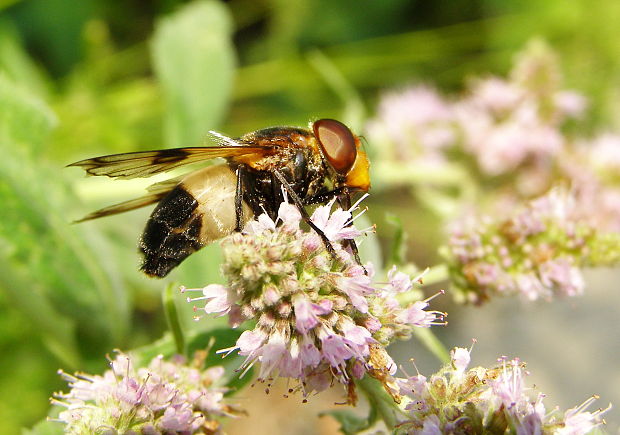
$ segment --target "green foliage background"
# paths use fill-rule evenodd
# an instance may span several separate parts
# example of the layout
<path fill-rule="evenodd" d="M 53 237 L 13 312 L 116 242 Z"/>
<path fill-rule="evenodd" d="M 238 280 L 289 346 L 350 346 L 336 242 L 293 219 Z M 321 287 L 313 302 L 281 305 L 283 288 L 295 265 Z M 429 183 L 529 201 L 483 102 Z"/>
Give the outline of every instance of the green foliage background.
<path fill-rule="evenodd" d="M 62 169 L 68 162 L 108 153 L 204 143 L 205 133 L 213 128 L 233 136 L 270 125 L 305 125 L 309 119 L 336 117 L 359 129 L 372 111 L 380 90 L 417 81 L 432 81 L 445 90 L 459 90 L 471 75 L 507 72 L 514 53 L 534 36 L 543 36 L 560 55 L 568 86 L 589 95 L 593 112 L 589 126 L 618 126 L 620 94 L 620 3 L 614 0 L 516 0 L 442 0 L 433 2 L 398 0 L 257 0 L 205 1 L 5 0 L 0 2 L 0 417 L 2 433 L 15 433 L 46 416 L 50 392 L 63 388 L 56 369 L 101 372 L 106 364 L 103 355 L 115 348 L 128 349 L 154 342 L 166 331 L 160 295 L 166 282 L 177 281 L 195 287 L 220 280 L 218 246 L 210 246 L 188 260 L 164 282 L 145 279 L 137 271 L 136 240 L 149 210 L 78 225 L 69 223 L 95 208 L 137 195 L 146 183 L 85 179 L 76 170 Z M 382 220 L 385 211 L 393 211 L 389 191 L 380 191 L 370 200 L 373 219 Z M 415 260 L 424 265 L 434 253 L 418 246 Z M 191 324 L 190 313 L 181 313 L 188 329 L 214 327 L 213 323 Z M 400 205 L 395 212 L 403 217 L 413 206 Z"/>

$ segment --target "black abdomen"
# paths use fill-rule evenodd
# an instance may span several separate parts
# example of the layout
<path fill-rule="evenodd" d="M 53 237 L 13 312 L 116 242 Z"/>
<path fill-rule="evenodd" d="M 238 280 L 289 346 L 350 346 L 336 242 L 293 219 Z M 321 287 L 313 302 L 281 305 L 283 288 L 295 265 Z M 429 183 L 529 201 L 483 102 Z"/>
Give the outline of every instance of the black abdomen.
<path fill-rule="evenodd" d="M 140 251 L 144 254 L 144 261 L 141 268 L 146 274 L 159 277 L 164 277 L 175 267 L 191 254 L 201 248 L 200 237 L 202 222 L 201 216 L 194 212 L 198 206 L 196 199 L 179 184 L 160 201 L 148 220 L 139 244 Z"/>

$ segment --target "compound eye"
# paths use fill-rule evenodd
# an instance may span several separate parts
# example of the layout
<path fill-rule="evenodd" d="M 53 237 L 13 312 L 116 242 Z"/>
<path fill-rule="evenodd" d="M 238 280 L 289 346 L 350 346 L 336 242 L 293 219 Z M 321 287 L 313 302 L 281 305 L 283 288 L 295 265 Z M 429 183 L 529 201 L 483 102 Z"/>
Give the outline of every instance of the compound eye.
<path fill-rule="evenodd" d="M 353 165 L 356 159 L 357 153 L 354 136 L 348 128 L 340 122 L 332 119 L 322 119 L 314 122 L 313 127 L 314 135 L 318 140 L 329 163 L 338 173 L 346 175 Z"/>

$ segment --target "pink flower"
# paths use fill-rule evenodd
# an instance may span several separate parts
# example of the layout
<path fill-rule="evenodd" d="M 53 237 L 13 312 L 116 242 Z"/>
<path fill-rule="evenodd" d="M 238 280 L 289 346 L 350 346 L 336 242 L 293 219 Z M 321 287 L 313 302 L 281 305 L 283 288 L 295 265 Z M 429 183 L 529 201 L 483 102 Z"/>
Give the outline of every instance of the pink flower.
<path fill-rule="evenodd" d="M 585 286 L 581 268 L 596 265 L 617 264 L 619 257 L 616 249 L 619 235 L 611 233 L 606 229 L 597 227 L 590 219 L 582 215 L 582 207 L 578 207 L 577 198 L 573 192 L 555 188 L 543 196 L 530 201 L 510 213 L 498 211 L 495 218 L 480 218 L 454 231 L 449 241 L 450 252 L 446 251 L 452 273 L 452 280 L 470 301 L 478 303 L 484 302 L 494 295 L 521 294 L 526 300 L 551 299 L 553 295 L 574 297 L 583 294 Z"/>
<path fill-rule="evenodd" d="M 266 334 L 261 331 L 245 330 L 240 336 L 236 343 L 241 355 L 248 355 L 253 353 L 257 351 L 263 344 L 268 338 L 267 334 Z"/>
<path fill-rule="evenodd" d="M 418 397 L 425 397 L 427 390 L 427 379 L 424 375 L 418 375 L 405 378 L 396 378 L 396 384 L 398 385 L 400 394 L 403 395 L 408 395 L 414 393 Z"/>
<path fill-rule="evenodd" d="M 229 312 L 234 301 L 234 296 L 230 293 L 226 287 L 216 284 L 211 284 L 203 288 L 203 297 L 210 300 L 206 304 L 204 308 L 206 313 L 221 313 L 223 314 Z"/>
<path fill-rule="evenodd" d="M 294 299 L 294 304 L 296 327 L 300 333 L 305 334 L 311 329 L 315 327 L 319 322 L 319 321 L 313 310 L 313 304 L 305 297 L 300 295 Z"/>
<path fill-rule="evenodd" d="M 278 214 L 278 219 L 282 221 L 285 226 L 289 226 L 293 228 L 297 228 L 302 218 L 301 214 L 296 206 L 289 203 L 285 202 L 279 207 Z"/>
<path fill-rule="evenodd" d="M 193 414 L 193 410 L 189 404 L 184 404 L 180 406 L 174 406 L 166 408 L 160 424 L 162 429 L 166 431 L 173 431 L 177 432 L 186 431 L 193 426 L 192 424 L 196 418 Z"/>
<path fill-rule="evenodd" d="M 388 273 L 389 287 L 390 285 L 390 291 L 396 293 L 400 293 L 408 291 L 412 289 L 413 285 L 411 278 L 406 274 L 402 272 L 396 270 L 396 266 L 393 266 Z"/>
<path fill-rule="evenodd" d="M 135 368 L 127 355 L 119 354 L 111 363 L 111 370 L 106 371 L 102 376 L 81 374 L 73 376 L 61 372 L 62 377 L 69 382 L 70 391 L 66 393 L 56 393 L 52 403 L 68 408 L 59 414 L 58 420 L 66 424 L 65 431 L 69 433 L 99 433 L 102 428 L 117 433 L 128 433 L 132 431 L 146 434 L 167 433 L 182 433 L 186 434 L 203 433 L 201 429 L 206 423 L 212 427 L 220 424 L 212 420 L 215 416 L 232 415 L 232 409 L 222 403 L 224 389 L 207 388 L 224 375 L 223 367 L 215 367 L 201 371 L 187 365 L 184 357 L 177 356 L 167 361 L 161 356 L 154 358 L 147 367 Z M 84 396 L 83 391 L 97 389 L 97 394 Z"/>
<path fill-rule="evenodd" d="M 400 322 L 420 327 L 429 327 L 437 322 L 438 317 L 436 312 L 427 312 L 423 310 L 428 307 L 428 303 L 424 301 L 417 301 L 402 311 L 397 316 L 397 320 Z"/>
<path fill-rule="evenodd" d="M 318 304 L 313 303 L 306 297 L 300 294 L 293 299 L 297 331 L 298 330 L 300 333 L 305 334 L 319 323 L 318 315 L 324 315 L 329 314 L 332 310 L 333 304 L 331 301 L 324 299 Z"/>
<path fill-rule="evenodd" d="M 557 432 L 560 435 L 577 435 L 589 433 L 592 429 L 601 424 L 601 415 L 611 409 L 611 404 L 606 409 L 602 409 L 592 412 L 585 411 L 585 409 L 598 398 L 594 396 L 588 399 L 580 405 L 574 408 L 568 409 L 564 415 L 564 426 L 559 428 Z"/>
<path fill-rule="evenodd" d="M 380 285 L 373 282 L 374 267 L 370 263 L 363 268 L 340 242 L 364 233 L 352 226 L 351 211 L 333 210 L 332 202 L 315 210 L 312 220 L 331 240 L 336 256 L 332 255 L 313 231 L 305 231 L 298 225 L 300 216 L 296 209 L 285 203 L 281 205 L 276 223 L 266 217 L 247 225 L 252 230 L 231 235 L 222 242 L 224 256 L 223 273 L 229 282 L 227 286 L 211 285 L 201 289 L 202 295 L 189 301 L 208 300 L 204 312 L 229 314 L 229 321 L 236 326 L 246 319 L 256 319 L 255 328 L 242 332 L 234 346 L 217 352 L 228 354 L 236 350 L 245 358 L 240 368 L 243 373 L 256 364 L 260 364 L 259 379 L 264 380 L 279 376 L 292 378 L 300 382 L 299 390 L 305 395 L 335 381 L 349 386 L 351 377 L 360 377 L 367 373 L 378 376 L 382 373 L 392 373 L 397 367 L 382 347 L 397 338 L 404 338 L 411 334 L 412 327 L 426 327 L 436 323 L 441 313 L 423 311 L 428 307 L 428 300 L 401 307 L 395 295 L 409 291 L 413 286 L 411 279 L 394 268 L 389 273 L 390 284 Z"/>
<path fill-rule="evenodd" d="M 584 280 L 580 270 L 572 266 L 566 258 L 551 260 L 541 264 L 539 268 L 542 284 L 549 288 L 556 288 L 567 296 L 575 296 L 583 294 L 585 286 Z"/>
<path fill-rule="evenodd" d="M 469 365 L 471 358 L 469 349 L 456 347 L 451 350 L 450 355 L 452 364 L 456 371 L 456 373 L 463 373 Z"/>
<path fill-rule="evenodd" d="M 288 352 L 287 345 L 287 341 L 282 333 L 277 331 L 269 336 L 267 343 L 262 346 L 259 351 L 260 355 L 261 366 L 259 376 L 260 379 L 265 379 L 279 366 L 281 361 L 286 357 Z"/>
<path fill-rule="evenodd" d="M 562 116 L 570 118 L 581 118 L 586 110 L 588 105 L 587 98 L 577 92 L 571 91 L 559 91 L 553 96 L 555 107 Z"/>
<path fill-rule="evenodd" d="M 364 273 L 364 268 L 358 265 L 352 265 L 342 274 L 334 274 L 333 279 L 337 287 L 349 297 L 353 306 L 363 313 L 368 312 L 368 303 L 367 296 L 376 293 L 376 289 L 372 287 L 370 277 Z"/>
<path fill-rule="evenodd" d="M 522 399 L 523 393 L 523 382 L 521 368 L 521 363 L 517 358 L 507 363 L 505 358 L 502 358 L 503 370 L 500 376 L 495 380 L 491 384 L 495 396 L 505 407 L 509 409 L 519 404 Z"/>
<path fill-rule="evenodd" d="M 524 90 L 514 84 L 499 78 L 492 77 L 487 79 L 478 81 L 473 86 L 471 99 L 474 105 L 478 107 L 498 115 L 506 114 L 510 111 L 515 109 L 525 96 Z"/>
<path fill-rule="evenodd" d="M 257 219 L 249 222 L 244 229 L 244 232 L 251 234 L 259 234 L 275 230 L 277 224 L 266 214 L 261 214 Z"/>
<path fill-rule="evenodd" d="M 346 339 L 338 334 L 323 332 L 320 337 L 321 347 L 323 356 L 330 365 L 339 372 L 343 372 L 346 361 L 356 355 L 347 343 Z"/>
<path fill-rule="evenodd" d="M 544 434 L 585 434 L 602 422 L 601 415 L 607 410 L 600 410 L 592 413 L 583 411 L 594 399 L 589 399 L 580 406 L 565 412 L 563 419 L 557 411 L 546 412 L 543 402 L 545 395 L 539 392 L 533 400 L 528 394 L 531 389 L 525 387 L 524 378 L 528 373 L 524 371 L 524 364 L 517 359 L 509 360 L 502 356 L 500 366 L 489 368 L 477 367 L 466 370 L 470 357 L 470 352 L 458 347 L 451 352 L 451 363 L 446 365 L 437 373 L 427 378 L 421 375 L 396 378 L 389 384 L 398 386 L 398 394 L 407 397 L 403 401 L 408 415 L 396 426 L 404 433 L 468 433 L 471 429 L 472 418 L 482 423 L 483 429 L 494 433 L 514 432 L 519 435 Z"/>
<path fill-rule="evenodd" d="M 317 208 L 311 217 L 311 221 L 324 233 L 328 240 L 334 242 L 347 239 L 355 239 L 364 233 L 351 225 L 353 219 L 351 211 L 347 211 L 340 209 L 331 212 L 335 199 L 326 204 Z"/>
<path fill-rule="evenodd" d="M 422 429 L 419 433 L 419 435 L 442 435 L 442 432 L 440 428 L 440 423 L 439 418 L 435 415 L 431 415 L 424 420 Z"/>
<path fill-rule="evenodd" d="M 305 367 L 316 367 L 321 361 L 322 357 L 321 353 L 315 345 L 314 340 L 307 336 L 303 336 L 300 349 L 300 359 L 302 363 Z"/>

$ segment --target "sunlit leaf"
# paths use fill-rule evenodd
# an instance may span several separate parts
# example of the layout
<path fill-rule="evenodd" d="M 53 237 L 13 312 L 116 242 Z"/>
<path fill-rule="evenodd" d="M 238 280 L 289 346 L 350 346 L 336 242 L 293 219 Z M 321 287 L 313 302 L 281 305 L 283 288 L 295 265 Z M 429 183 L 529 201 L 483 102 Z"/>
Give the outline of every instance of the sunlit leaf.
<path fill-rule="evenodd" d="M 215 1 L 202 1 L 189 4 L 173 14 L 161 20 L 157 25 L 151 46 L 155 71 L 159 79 L 166 103 L 165 126 L 166 143 L 170 146 L 184 146 L 201 143 L 206 133 L 220 122 L 228 105 L 231 93 L 235 62 L 235 56 L 231 40 L 231 21 L 228 11 L 224 5 Z"/>

